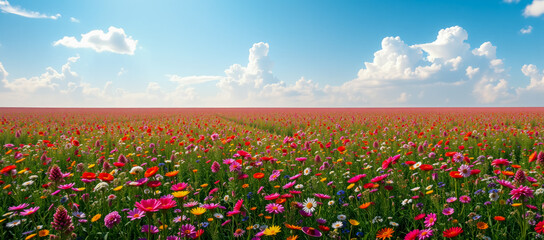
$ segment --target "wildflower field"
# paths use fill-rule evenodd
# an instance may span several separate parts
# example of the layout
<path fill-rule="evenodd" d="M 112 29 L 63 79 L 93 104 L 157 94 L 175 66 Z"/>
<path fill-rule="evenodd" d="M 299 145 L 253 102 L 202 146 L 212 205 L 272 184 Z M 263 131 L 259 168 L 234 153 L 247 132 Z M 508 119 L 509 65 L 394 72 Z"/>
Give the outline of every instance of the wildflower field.
<path fill-rule="evenodd" d="M 319 239 L 540 239 L 543 232 L 544 168 L 544 108 L 395 109 L 22 109 L 0 109 L 0 188 L 0 239 L 11 239 Z"/>

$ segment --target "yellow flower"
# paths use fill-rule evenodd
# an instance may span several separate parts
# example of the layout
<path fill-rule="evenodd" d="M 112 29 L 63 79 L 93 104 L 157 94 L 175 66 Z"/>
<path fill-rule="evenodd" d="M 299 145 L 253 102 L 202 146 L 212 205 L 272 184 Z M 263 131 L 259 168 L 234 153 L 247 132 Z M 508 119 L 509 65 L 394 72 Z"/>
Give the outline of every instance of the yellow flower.
<path fill-rule="evenodd" d="M 32 234 L 26 237 L 25 240 L 26 240 L 34 238 L 37 234 L 33 233 L 35 234 Z"/>
<path fill-rule="evenodd" d="M 323 182 L 327 180 L 327 178 L 324 178 L 320 179 L 320 182 Z"/>
<path fill-rule="evenodd" d="M 38 234 L 40 237 L 44 237 L 49 235 L 49 230 L 42 230 L 38 232 Z"/>
<path fill-rule="evenodd" d="M 118 191 L 122 189 L 123 188 L 122 184 L 121 186 L 119 186 L 113 189 L 114 191 Z"/>
<path fill-rule="evenodd" d="M 349 185 L 348 186 L 347 188 L 348 190 L 354 187 L 356 185 L 353 183 Z"/>
<path fill-rule="evenodd" d="M 279 226 L 273 225 L 273 226 L 266 228 L 263 233 L 264 235 L 271 236 L 275 235 L 280 232 L 281 232 L 281 228 Z"/>
<path fill-rule="evenodd" d="M 206 211 L 206 209 L 201 207 L 197 207 L 197 208 L 190 209 L 192 210 L 190 212 L 195 215 L 201 215 L 205 213 Z"/>
<path fill-rule="evenodd" d="M 188 191 L 176 191 L 178 192 L 173 192 L 172 195 L 177 198 L 182 198 L 186 196 L 191 192 Z"/>
<path fill-rule="evenodd" d="M 4 190 L 11 187 L 11 184 L 9 184 L 3 187 Z"/>
<path fill-rule="evenodd" d="M 101 218 L 101 214 L 96 214 L 91 220 L 91 222 L 96 222 L 97 221 Z"/>
<path fill-rule="evenodd" d="M 89 168 L 93 168 L 95 165 L 96 164 L 91 164 L 87 167 Z"/>
<path fill-rule="evenodd" d="M 169 226 L 167 225 L 162 225 L 158 228 L 161 230 L 163 230 L 167 228 Z"/>
<path fill-rule="evenodd" d="M 514 203 L 513 202 L 512 207 L 517 207 L 522 206 L 522 203 Z"/>
<path fill-rule="evenodd" d="M 357 220 L 353 219 L 350 219 L 349 221 L 351 225 L 356 226 L 358 226 L 360 224 Z"/>
<path fill-rule="evenodd" d="M 430 190 L 426 192 L 427 195 L 431 194 L 435 191 L 432 190 Z"/>

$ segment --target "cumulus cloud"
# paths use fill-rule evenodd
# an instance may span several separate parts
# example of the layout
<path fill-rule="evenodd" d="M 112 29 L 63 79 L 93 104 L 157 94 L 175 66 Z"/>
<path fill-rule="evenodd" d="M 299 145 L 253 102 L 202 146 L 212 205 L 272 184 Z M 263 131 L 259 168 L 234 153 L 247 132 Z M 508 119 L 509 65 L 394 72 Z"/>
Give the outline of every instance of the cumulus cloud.
<path fill-rule="evenodd" d="M 6 0 L 0 0 L 0 10 L 5 13 L 8 13 L 17 15 L 29 18 L 43 18 L 56 20 L 62 16 L 59 14 L 52 15 L 48 15 L 41 13 L 33 11 L 25 10 L 18 6 L 13 6 Z"/>
<path fill-rule="evenodd" d="M 27 78 L 20 78 L 9 81 L 6 77 L 7 73 L 0 64 L 0 75 L 4 75 L 2 81 L 4 88 L 11 90 L 15 92 L 24 93 L 33 93 L 41 89 L 58 90 L 61 83 L 74 79 L 78 78 L 78 74 L 71 70 L 71 64 L 75 63 L 79 58 L 79 56 L 75 57 L 72 57 L 68 59 L 67 63 L 63 65 L 60 72 L 51 67 L 46 67 L 46 72 L 38 76 Z M 1 74 L 2 71 L 5 74 Z"/>
<path fill-rule="evenodd" d="M 122 28 L 118 28 L 111 26 L 106 33 L 101 30 L 93 30 L 87 33 L 81 35 L 81 40 L 78 40 L 74 37 L 70 37 L 66 36 L 59 40 L 54 42 L 54 46 L 62 45 L 71 48 L 89 48 L 94 50 L 98 52 L 102 52 L 106 51 L 120 54 L 124 54 L 133 55 L 136 49 L 138 41 L 133 39 L 131 36 L 127 36 Z"/>
<path fill-rule="evenodd" d="M 544 0 L 533 0 L 531 4 L 527 5 L 525 9 L 524 10 L 523 15 L 526 17 L 538 17 L 544 14 Z"/>
<path fill-rule="evenodd" d="M 76 18 L 72 17 L 70 17 L 70 21 L 74 23 L 80 23 L 80 20 Z"/>

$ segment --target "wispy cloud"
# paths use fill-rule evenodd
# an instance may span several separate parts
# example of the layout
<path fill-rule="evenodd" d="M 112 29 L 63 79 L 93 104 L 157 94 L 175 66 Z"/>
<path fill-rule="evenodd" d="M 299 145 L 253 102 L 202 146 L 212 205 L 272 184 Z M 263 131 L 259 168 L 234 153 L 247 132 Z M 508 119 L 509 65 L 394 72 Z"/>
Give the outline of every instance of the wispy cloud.
<path fill-rule="evenodd" d="M 533 28 L 532 26 L 527 26 L 529 27 L 523 28 L 519 31 L 523 34 L 530 34 L 532 32 Z"/>
<path fill-rule="evenodd" d="M 72 17 L 70 17 L 70 21 L 76 23 L 80 23 L 80 20 L 76 18 Z"/>
<path fill-rule="evenodd" d="M 44 18 L 56 20 L 62 16 L 60 14 L 52 15 L 48 15 L 41 13 L 33 11 L 25 10 L 18 6 L 13 6 L 6 0 L 0 0 L 0 10 L 4 13 L 9 13 L 29 18 Z"/>

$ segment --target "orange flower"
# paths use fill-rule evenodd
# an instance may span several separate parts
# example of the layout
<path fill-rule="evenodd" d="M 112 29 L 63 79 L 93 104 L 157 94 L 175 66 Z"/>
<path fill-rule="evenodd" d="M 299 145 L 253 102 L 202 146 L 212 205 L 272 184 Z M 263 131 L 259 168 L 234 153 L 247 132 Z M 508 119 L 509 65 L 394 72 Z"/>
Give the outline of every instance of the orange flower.
<path fill-rule="evenodd" d="M 265 176 L 264 173 L 259 172 L 257 173 L 256 173 L 252 176 L 256 179 L 260 179 L 264 177 Z"/>
<path fill-rule="evenodd" d="M 173 177 L 177 175 L 179 172 L 180 171 L 173 171 L 166 173 L 165 176 L 169 177 Z"/>
<path fill-rule="evenodd" d="M 450 171 L 449 174 L 452 178 L 463 178 L 463 175 L 459 174 L 461 173 L 457 171 Z"/>
<path fill-rule="evenodd" d="M 477 224 L 477 228 L 481 230 L 484 230 L 488 228 L 488 224 L 484 222 L 478 222 Z"/>
<path fill-rule="evenodd" d="M 500 172 L 506 176 L 514 176 L 514 172 L 510 171 L 502 171 Z"/>
<path fill-rule="evenodd" d="M 391 228 L 384 228 L 377 232 L 376 238 L 381 239 L 391 238 L 393 236 L 394 230 Z"/>
<path fill-rule="evenodd" d="M 278 204 L 282 204 L 286 202 L 286 199 L 284 198 L 278 198 L 278 200 L 277 198 L 275 202 Z"/>
<path fill-rule="evenodd" d="M 521 166 L 519 165 L 514 164 L 510 166 L 517 169 L 521 168 Z"/>
<path fill-rule="evenodd" d="M 143 175 L 148 178 L 154 175 L 158 172 L 159 169 L 158 166 L 153 166 L 155 167 L 152 167 L 146 170 L 145 174 Z"/>
<path fill-rule="evenodd" d="M 284 223 L 285 227 L 286 227 L 293 230 L 300 230 L 303 228 L 301 227 L 296 225 L 292 225 L 287 223 Z"/>
<path fill-rule="evenodd" d="M 108 173 L 100 173 L 98 177 L 100 180 L 108 182 L 113 180 L 114 179 L 113 175 L 112 175 Z"/>
<path fill-rule="evenodd" d="M 364 203 L 358 207 L 361 209 L 365 209 L 368 208 L 372 203 L 373 205 L 373 202 L 367 202 L 365 203 Z"/>

